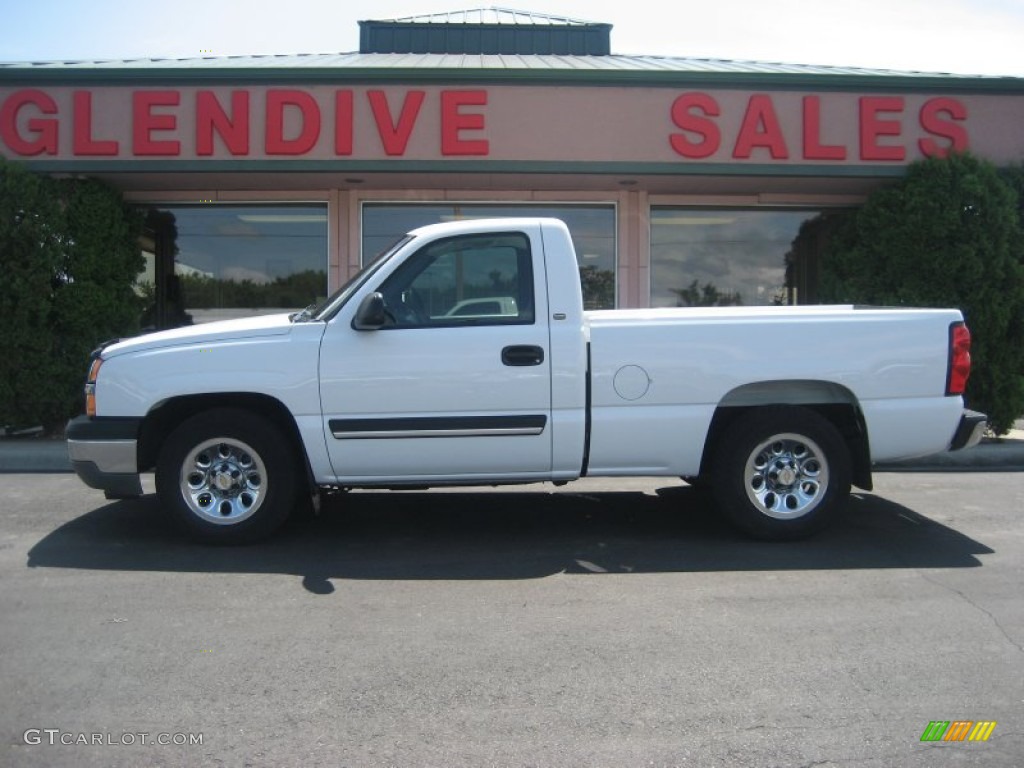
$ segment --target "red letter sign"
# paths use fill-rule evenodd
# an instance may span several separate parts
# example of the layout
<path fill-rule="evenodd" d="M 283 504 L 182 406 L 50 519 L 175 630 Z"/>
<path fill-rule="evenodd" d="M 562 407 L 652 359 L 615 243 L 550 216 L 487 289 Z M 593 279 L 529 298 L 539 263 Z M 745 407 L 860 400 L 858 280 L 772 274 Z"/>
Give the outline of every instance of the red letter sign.
<path fill-rule="evenodd" d="M 905 150 L 903 146 L 879 145 L 878 138 L 884 136 L 900 136 L 902 127 L 899 120 L 879 120 L 879 113 L 901 113 L 904 108 L 904 99 L 900 97 L 865 97 L 860 98 L 860 160 L 901 161 L 905 159 Z"/>
<path fill-rule="evenodd" d="M 319 108 L 314 98 L 308 93 L 298 90 L 271 90 L 267 92 L 265 149 L 267 154 L 278 155 L 300 155 L 310 151 L 315 145 L 319 137 L 321 125 Z M 287 140 L 284 135 L 285 111 L 286 107 L 293 107 L 299 110 L 301 125 L 299 136 Z"/>
<path fill-rule="evenodd" d="M 338 90 L 335 97 L 335 154 L 341 156 L 351 155 L 353 151 L 353 127 L 354 105 L 353 92 L 349 90 Z"/>
<path fill-rule="evenodd" d="M 231 96 L 231 118 L 226 114 L 213 91 L 199 91 L 196 96 L 196 154 L 200 156 L 211 156 L 214 151 L 214 131 L 220 136 L 229 152 L 233 155 L 248 156 L 250 151 L 249 136 L 249 93 L 245 91 L 232 91 Z"/>
<path fill-rule="evenodd" d="M 819 96 L 805 96 L 803 100 L 803 158 L 810 160 L 845 160 L 847 155 L 846 147 L 841 145 L 826 145 L 821 143 L 821 105 Z"/>
<path fill-rule="evenodd" d="M 43 91 L 31 89 L 14 92 L 7 98 L 0 109 L 0 137 L 8 147 L 18 155 L 31 156 L 47 153 L 54 156 L 58 150 L 58 125 L 55 119 L 30 118 L 25 127 L 36 136 L 32 140 L 24 137 L 18 132 L 18 114 L 25 105 L 32 105 L 43 114 L 55 115 L 58 110 L 55 101 Z"/>
<path fill-rule="evenodd" d="M 78 156 L 107 156 L 118 155 L 119 145 L 116 140 L 93 140 L 92 135 L 92 93 L 88 91 L 76 91 L 73 95 L 73 155 Z"/>
<path fill-rule="evenodd" d="M 463 139 L 459 137 L 462 131 L 485 129 L 484 115 L 480 113 L 464 113 L 460 110 L 463 105 L 476 106 L 486 106 L 488 99 L 488 92 L 481 90 L 473 91 L 441 91 L 441 145 L 442 155 L 489 155 L 489 142 L 485 139 Z"/>
<path fill-rule="evenodd" d="M 733 153 L 733 158 L 749 158 L 753 149 L 759 147 L 768 149 L 772 159 L 787 159 L 789 154 L 770 95 L 756 94 L 750 97 Z"/>
<path fill-rule="evenodd" d="M 388 155 L 404 155 L 412 131 L 425 96 L 424 91 L 409 91 L 405 98 L 397 125 L 393 121 L 385 92 L 379 91 L 368 91 L 368 96 L 383 146 Z"/>
<path fill-rule="evenodd" d="M 920 123 L 922 128 L 932 134 L 949 140 L 948 146 L 941 146 L 932 138 L 921 138 L 918 143 L 921 153 L 928 157 L 946 157 L 949 152 L 962 152 L 968 150 L 968 135 L 965 127 L 949 121 L 964 121 L 967 117 L 966 107 L 957 99 L 946 97 L 939 97 L 928 100 L 922 107 L 920 113 Z M 948 120 L 942 118 L 948 115 Z"/>
<path fill-rule="evenodd" d="M 175 130 L 178 121 L 174 114 L 153 114 L 153 107 L 178 106 L 181 94 L 177 91 L 138 91 L 133 93 L 133 154 L 137 156 L 142 155 L 175 156 L 180 154 L 180 142 L 176 140 L 154 140 L 151 135 L 155 131 Z"/>
<path fill-rule="evenodd" d="M 720 116 L 720 109 L 716 100 L 708 94 L 697 92 L 681 94 L 673 103 L 671 109 L 671 119 L 678 128 L 701 137 L 699 141 L 694 141 L 685 133 L 670 134 L 670 143 L 674 151 L 683 157 L 692 158 L 707 158 L 719 150 L 721 139 L 720 131 L 715 122 L 706 117 L 693 114 L 690 109 L 698 109 L 706 116 L 716 117 Z"/>

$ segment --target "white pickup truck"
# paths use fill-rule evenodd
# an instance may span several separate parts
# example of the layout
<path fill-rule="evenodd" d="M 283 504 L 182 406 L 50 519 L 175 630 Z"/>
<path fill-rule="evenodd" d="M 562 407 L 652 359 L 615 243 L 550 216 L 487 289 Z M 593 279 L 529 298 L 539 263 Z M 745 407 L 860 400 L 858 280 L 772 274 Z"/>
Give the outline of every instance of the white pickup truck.
<path fill-rule="evenodd" d="M 964 409 L 962 396 L 970 368 L 970 337 L 959 311 L 825 306 L 584 311 L 575 252 L 566 225 L 555 219 L 494 219 L 431 225 L 414 231 L 371 263 L 327 301 L 301 312 L 192 326 L 117 341 L 94 352 L 86 384 L 86 414 L 68 423 L 69 458 L 85 483 L 115 498 L 142 494 L 139 472 L 154 470 L 160 505 L 190 533 L 202 541 L 243 542 L 267 536 L 323 489 L 566 482 L 586 476 L 674 476 L 709 485 L 720 508 L 746 533 L 769 539 L 805 537 L 833 518 L 853 485 L 870 490 L 872 463 L 967 447 L 979 441 L 986 417 Z"/>

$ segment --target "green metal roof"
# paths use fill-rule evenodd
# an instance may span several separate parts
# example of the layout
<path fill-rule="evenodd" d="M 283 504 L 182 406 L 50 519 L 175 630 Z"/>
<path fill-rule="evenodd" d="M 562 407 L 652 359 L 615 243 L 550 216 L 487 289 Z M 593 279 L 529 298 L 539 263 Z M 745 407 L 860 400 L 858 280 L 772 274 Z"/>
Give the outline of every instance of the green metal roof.
<path fill-rule="evenodd" d="M 75 61 L 0 62 L 0 82 L 88 82 L 104 84 L 146 81 L 224 83 L 255 82 L 373 82 L 403 80 L 415 82 L 528 82 L 546 84 L 612 85 L 616 84 L 798 88 L 811 86 L 837 89 L 870 87 L 879 89 L 917 87 L 944 90 L 964 89 L 1024 93 L 1024 78 L 871 69 L 854 67 L 657 56 L 603 55 L 373 53 L 325 53 L 181 58 Z"/>
<path fill-rule="evenodd" d="M 619 55 L 589 56 L 478 54 L 366 54 L 354 52 L 348 53 L 251 55 L 216 57 L 120 59 L 71 61 L 0 62 L 0 73 L 12 74 L 37 71 L 66 72 L 89 70 L 107 72 L 127 70 L 146 71 L 159 70 L 173 72 L 196 70 L 220 71 L 231 70 L 301 69 L 350 71 L 384 69 L 439 71 L 493 70 L 498 71 L 524 70 L 558 72 L 576 71 L 591 72 L 766 74 L 889 77 L 931 77 L 961 79 L 1024 79 L 989 76 L 873 69 L 854 67 L 697 58 Z"/>
<path fill-rule="evenodd" d="M 506 54 L 549 55 L 609 55 L 611 51 L 610 36 L 611 24 L 586 21 L 536 12 L 492 7 L 387 20 L 360 20 L 360 53 Z"/>
<path fill-rule="evenodd" d="M 363 23 L 402 24 L 443 24 L 512 25 L 543 26 L 547 25 L 568 26 L 611 26 L 606 24 L 529 11 L 496 7 L 474 9 L 405 17 L 396 19 L 373 19 Z"/>

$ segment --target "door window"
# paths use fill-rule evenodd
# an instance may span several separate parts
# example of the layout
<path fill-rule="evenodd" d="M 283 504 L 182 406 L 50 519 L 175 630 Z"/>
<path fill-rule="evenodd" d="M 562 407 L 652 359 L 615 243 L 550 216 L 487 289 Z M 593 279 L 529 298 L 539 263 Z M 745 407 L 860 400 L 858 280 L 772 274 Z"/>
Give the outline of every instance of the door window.
<path fill-rule="evenodd" d="M 427 245 L 398 268 L 379 289 L 384 298 L 388 321 L 385 328 L 411 328 L 523 324 L 532 324 L 535 318 L 532 264 L 528 237 L 521 233 L 497 233 L 446 238 Z"/>

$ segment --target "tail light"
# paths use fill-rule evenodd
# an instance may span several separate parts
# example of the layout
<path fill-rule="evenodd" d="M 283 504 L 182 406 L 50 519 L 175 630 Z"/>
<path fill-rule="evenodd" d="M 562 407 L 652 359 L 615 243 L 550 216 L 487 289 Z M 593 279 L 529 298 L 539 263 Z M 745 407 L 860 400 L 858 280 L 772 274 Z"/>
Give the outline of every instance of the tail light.
<path fill-rule="evenodd" d="M 965 391 L 971 368 L 970 346 L 971 338 L 969 330 L 962 321 L 951 324 L 949 332 L 949 358 L 946 388 L 946 395 L 962 395 Z"/>

